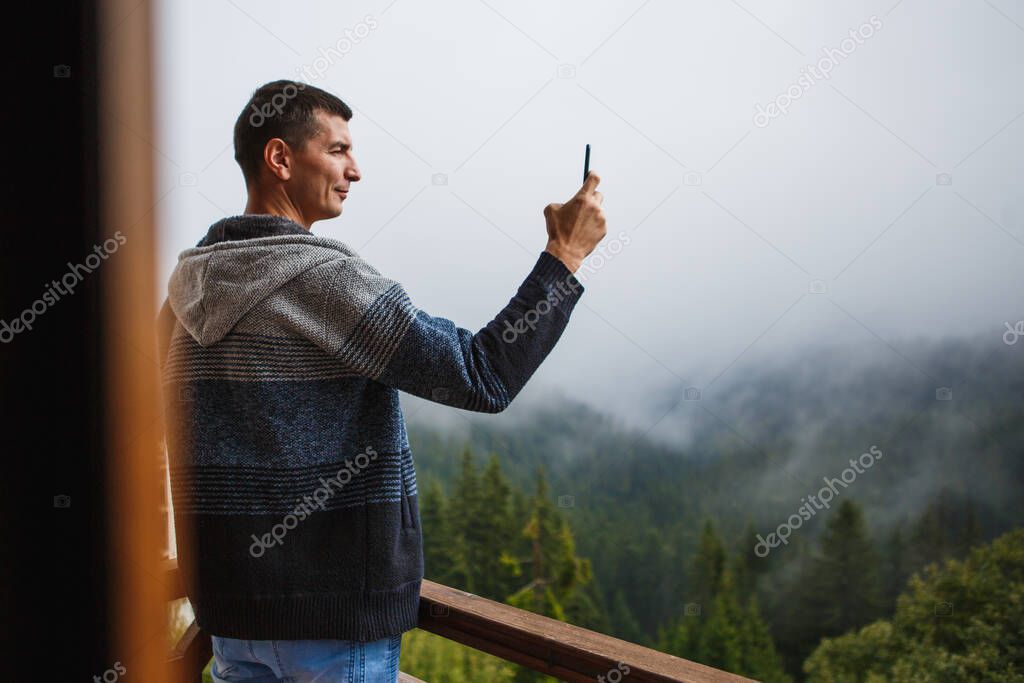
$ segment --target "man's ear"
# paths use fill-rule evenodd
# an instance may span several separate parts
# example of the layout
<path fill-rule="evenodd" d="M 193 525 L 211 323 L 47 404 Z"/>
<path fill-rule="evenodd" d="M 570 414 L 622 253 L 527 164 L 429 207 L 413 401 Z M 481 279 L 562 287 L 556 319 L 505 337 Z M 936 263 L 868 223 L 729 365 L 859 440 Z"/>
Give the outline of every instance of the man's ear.
<path fill-rule="evenodd" d="M 286 142 L 280 138 L 273 138 L 266 143 L 264 150 L 264 159 L 265 163 L 272 173 L 282 180 L 287 180 L 291 178 L 292 154 L 290 148 Z"/>

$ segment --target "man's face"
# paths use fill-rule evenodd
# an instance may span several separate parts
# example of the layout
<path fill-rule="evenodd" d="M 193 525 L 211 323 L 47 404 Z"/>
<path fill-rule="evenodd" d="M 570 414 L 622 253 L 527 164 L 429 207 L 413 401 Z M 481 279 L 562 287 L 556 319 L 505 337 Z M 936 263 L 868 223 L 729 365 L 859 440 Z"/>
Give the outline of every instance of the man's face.
<path fill-rule="evenodd" d="M 351 183 L 359 181 L 361 177 L 352 152 L 352 144 L 348 124 L 342 117 L 316 110 L 319 133 L 307 141 L 304 147 L 294 153 L 295 162 L 288 185 L 288 193 L 303 215 L 309 222 L 336 217 L 342 213 L 342 205 L 346 198 Z"/>

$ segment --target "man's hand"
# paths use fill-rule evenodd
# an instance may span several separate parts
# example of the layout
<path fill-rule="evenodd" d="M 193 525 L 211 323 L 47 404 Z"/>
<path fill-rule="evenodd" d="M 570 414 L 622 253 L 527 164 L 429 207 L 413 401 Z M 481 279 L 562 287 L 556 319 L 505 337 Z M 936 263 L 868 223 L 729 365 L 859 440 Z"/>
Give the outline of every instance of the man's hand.
<path fill-rule="evenodd" d="M 573 272 L 578 270 L 584 258 L 590 254 L 607 233 L 605 217 L 602 207 L 603 194 L 595 190 L 601 178 L 591 170 L 580 189 L 566 204 L 552 203 L 545 207 L 544 212 L 549 240 L 545 250 L 558 258 Z"/>

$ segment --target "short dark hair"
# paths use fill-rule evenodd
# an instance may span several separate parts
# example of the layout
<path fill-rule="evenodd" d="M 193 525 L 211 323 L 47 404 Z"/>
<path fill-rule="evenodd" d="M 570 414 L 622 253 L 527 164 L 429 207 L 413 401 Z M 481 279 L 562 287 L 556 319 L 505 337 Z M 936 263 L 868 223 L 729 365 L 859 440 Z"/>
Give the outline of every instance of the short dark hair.
<path fill-rule="evenodd" d="M 255 91 L 236 121 L 233 134 L 234 146 L 234 158 L 241 168 L 247 188 L 251 186 L 259 179 L 259 170 L 263 162 L 263 152 L 267 141 L 273 138 L 280 138 L 297 151 L 303 149 L 307 141 L 320 133 L 315 112 L 320 109 L 329 114 L 340 115 L 346 122 L 352 118 L 352 109 L 339 98 L 319 88 L 303 82 L 288 80 L 279 80 L 263 84 Z"/>

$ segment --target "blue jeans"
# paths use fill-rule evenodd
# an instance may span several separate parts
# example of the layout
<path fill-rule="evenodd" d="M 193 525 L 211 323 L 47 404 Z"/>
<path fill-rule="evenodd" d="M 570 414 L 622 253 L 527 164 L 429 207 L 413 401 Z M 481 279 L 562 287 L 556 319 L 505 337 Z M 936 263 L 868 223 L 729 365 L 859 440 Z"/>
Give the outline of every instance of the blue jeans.
<path fill-rule="evenodd" d="M 233 681 L 307 683 L 396 683 L 399 669 L 399 660 L 402 635 L 398 634 L 376 641 L 364 642 L 349 640 L 245 640 L 212 636 L 214 659 L 211 669 L 212 679 L 218 683 Z"/>

